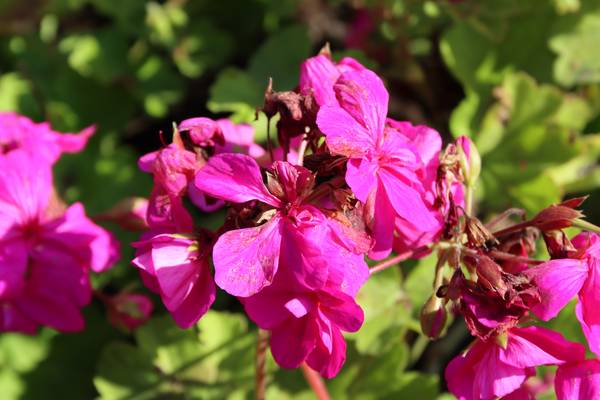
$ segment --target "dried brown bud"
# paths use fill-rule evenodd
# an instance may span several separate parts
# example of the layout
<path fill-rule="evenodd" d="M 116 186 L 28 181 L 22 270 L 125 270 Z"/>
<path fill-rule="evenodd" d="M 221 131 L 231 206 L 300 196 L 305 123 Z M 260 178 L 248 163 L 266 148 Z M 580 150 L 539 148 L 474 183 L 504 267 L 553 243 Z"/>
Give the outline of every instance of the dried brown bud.
<path fill-rule="evenodd" d="M 444 303 L 445 302 L 434 294 L 427 300 L 421 311 L 420 322 L 422 331 L 427 336 L 433 339 L 439 338 L 445 326 L 447 318 L 447 312 Z"/>
<path fill-rule="evenodd" d="M 576 199 L 572 199 L 560 204 L 547 207 L 536 215 L 531 221 L 531 225 L 543 231 L 557 230 L 569 227 L 573 225 L 573 221 L 584 216 L 580 211 L 573 208 L 571 206 L 579 206 L 583 200 L 578 198 Z"/>
<path fill-rule="evenodd" d="M 486 243 L 497 242 L 495 238 L 491 232 L 483 225 L 479 219 L 466 216 L 466 221 L 465 232 L 467 236 L 469 247 L 486 247 Z"/>

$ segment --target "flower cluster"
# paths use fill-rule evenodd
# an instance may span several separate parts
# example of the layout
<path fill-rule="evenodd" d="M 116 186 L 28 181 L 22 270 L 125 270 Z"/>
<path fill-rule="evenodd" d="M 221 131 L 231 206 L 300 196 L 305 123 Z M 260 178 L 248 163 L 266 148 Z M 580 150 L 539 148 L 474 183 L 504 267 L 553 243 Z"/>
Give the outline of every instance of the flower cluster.
<path fill-rule="evenodd" d="M 78 203 L 68 206 L 60 198 L 53 185 L 52 166 L 64 152 L 76 152 L 82 150 L 95 128 L 89 128 L 78 134 L 63 134 L 53 131 L 47 123 L 37 124 L 25 117 L 10 113 L 0 113 L 0 212 L 0 331 L 13 331 L 33 334 L 41 324 L 67 332 L 82 330 L 85 322 L 79 310 L 91 300 L 90 271 L 101 272 L 111 267 L 115 262 L 118 251 L 117 244 L 111 234 L 90 220 L 86 215 L 82 204 Z"/>
<path fill-rule="evenodd" d="M 476 339 L 467 351 L 452 360 L 446 369 L 446 378 L 449 390 L 460 399 L 533 398 L 534 392 L 529 391 L 526 380 L 536 375 L 536 367 L 543 365 L 557 365 L 555 388 L 558 399 L 586 399 L 600 396 L 599 360 L 585 360 L 585 348 L 582 344 L 567 341 L 560 334 L 533 324 L 533 315 L 544 321 L 552 319 L 577 295 L 576 314 L 592 351 L 600 356 L 600 320 L 595 308 L 600 306 L 600 287 L 595 278 L 600 264 L 600 237 L 597 233 L 583 232 L 569 240 L 563 229 L 574 225 L 592 229 L 597 229 L 581 219 L 582 214 L 575 209 L 585 199 L 579 198 L 546 208 L 532 219 L 515 224 L 509 222 L 509 212 L 484 226 L 472 216 L 464 215 L 464 222 L 459 224 L 458 235 L 444 243 L 440 252 L 440 267 L 447 261 L 453 272 L 448 282 L 439 285 L 434 296 L 438 301 L 424 313 L 425 320 L 433 320 L 436 315 L 445 313 L 444 305 L 451 301 L 457 314 L 463 317 L 470 332 Z M 547 261 L 528 258 L 536 253 L 535 243 L 541 235 L 551 259 Z M 428 332 L 435 336 L 439 335 L 439 330 Z"/>
<path fill-rule="evenodd" d="M 448 308 L 462 317 L 476 341 L 446 367 L 448 389 L 460 399 L 528 398 L 544 385 L 534 385 L 532 379 L 539 365 L 558 365 L 555 386 L 560 399 L 598 397 L 599 361 L 585 359 L 585 346 L 565 340 L 560 334 L 533 324 L 533 315 L 548 321 L 578 294 L 577 314 L 592 351 L 600 354 L 600 319 L 594 308 L 600 305 L 599 273 L 600 237 L 587 231 L 570 240 L 562 230 L 573 225 L 594 229 L 577 209 L 583 198 L 548 207 L 530 220 L 513 223 L 511 219 L 525 213 L 511 209 L 486 225 L 473 216 L 473 192 L 482 163 L 473 142 L 462 136 L 442 150 L 441 137 L 434 129 L 388 118 L 389 94 L 379 76 L 349 57 L 335 63 L 326 51 L 302 63 L 300 81 L 295 91 L 277 92 L 269 82 L 262 110 L 269 120 L 277 115 L 277 145 L 269 138 L 266 149 L 254 143 L 252 126 L 235 124 L 226 119 L 193 118 L 182 122 L 174 131 L 172 143 L 140 158 L 140 168 L 154 176 L 154 187 L 147 206 L 146 231 L 137 243 L 135 263 L 146 286 L 158 294 L 178 325 L 186 329 L 204 315 L 215 300 L 216 286 L 239 299 L 250 319 L 269 334 L 272 355 L 280 367 L 296 368 L 305 363 L 328 379 L 336 375 L 346 359 L 346 344 L 342 332 L 356 332 L 363 324 L 363 312 L 356 300 L 357 292 L 373 272 L 408 258 L 420 258 L 436 250 L 438 259 L 432 294 L 420 314 L 424 334 L 437 339 L 445 329 Z M 211 213 L 225 207 L 224 222 L 213 231 L 194 223 L 193 212 Z M 539 238 L 544 239 L 550 261 L 532 259 Z M 383 260 L 393 252 L 397 255 L 370 269 L 366 260 Z"/>
<path fill-rule="evenodd" d="M 263 111 L 269 119 L 277 114 L 277 147 L 270 141 L 265 149 L 253 143 L 251 126 L 198 117 L 184 121 L 174 130 L 172 143 L 139 159 L 141 169 L 153 175 L 154 185 L 147 210 L 148 229 L 137 243 L 135 263 L 147 287 L 159 294 L 178 325 L 186 329 L 202 317 L 215 300 L 216 286 L 239 299 L 249 317 L 262 329 L 269 331 L 272 355 L 280 366 L 293 369 L 305 363 L 328 379 L 336 375 L 345 361 L 346 349 L 343 332 L 356 332 L 363 324 L 363 312 L 354 297 L 370 275 L 365 256 L 377 261 L 386 257 L 393 251 L 404 254 L 403 258 L 420 257 L 430 252 L 431 244 L 446 236 L 452 209 L 463 205 L 465 173 L 460 164 L 470 164 L 469 139 L 463 138 L 443 154 L 441 136 L 433 129 L 388 118 L 388 93 L 381 79 L 354 59 L 346 58 L 337 63 L 325 52 L 303 62 L 297 90 L 277 93 L 270 84 L 266 92 Z M 226 207 L 225 221 L 215 232 L 195 225 L 188 205 L 207 213 Z"/>

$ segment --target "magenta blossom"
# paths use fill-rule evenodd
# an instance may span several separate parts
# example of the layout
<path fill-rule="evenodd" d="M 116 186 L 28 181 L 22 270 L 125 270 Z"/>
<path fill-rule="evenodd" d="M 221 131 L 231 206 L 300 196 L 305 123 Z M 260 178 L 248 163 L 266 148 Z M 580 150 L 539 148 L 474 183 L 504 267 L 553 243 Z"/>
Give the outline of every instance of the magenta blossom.
<path fill-rule="evenodd" d="M 118 251 L 117 243 L 109 233 L 88 219 L 81 204 L 77 203 L 64 210 L 53 192 L 51 171 L 47 161 L 30 155 L 22 150 L 14 150 L 0 158 L 0 249 L 0 330 L 34 333 L 39 325 L 47 325 L 57 330 L 70 332 L 83 329 L 84 321 L 79 310 L 90 301 L 89 269 L 99 272 L 110 267 L 115 262 Z"/>
<path fill-rule="evenodd" d="M 36 123 L 24 116 L 10 112 L 4 112 L 0 114 L 0 155 L 5 154 L 16 149 L 22 149 L 50 163 L 56 162 L 62 153 L 75 153 L 81 151 L 86 145 L 89 138 L 93 135 L 95 128 L 89 127 L 85 129 L 78 134 L 60 133 L 51 129 L 50 124 L 46 122 L 40 123 Z"/>
<path fill-rule="evenodd" d="M 600 398 L 600 360 L 587 360 L 578 362 L 563 364 L 557 369 L 555 381 L 555 389 L 558 400 L 581 400 L 596 399 Z"/>
<path fill-rule="evenodd" d="M 362 256 L 350 252 L 338 235 L 339 229 L 317 208 L 305 202 L 314 184 L 314 177 L 307 169 L 284 162 L 274 162 L 268 189 L 263 182 L 259 166 L 251 157 L 239 154 L 221 154 L 211 158 L 205 167 L 196 175 L 196 186 L 202 191 L 214 197 L 236 203 L 258 201 L 270 208 L 263 213 L 259 221 L 268 221 L 258 226 L 229 231 L 220 236 L 213 250 L 216 283 L 227 292 L 238 297 L 248 297 L 258 292 L 272 282 L 278 269 L 283 265 L 292 271 L 297 281 L 308 288 L 317 289 L 323 287 L 328 278 L 331 265 L 343 265 L 368 277 L 367 267 Z"/>
<path fill-rule="evenodd" d="M 133 264 L 139 268 L 145 285 L 150 289 L 159 294 L 165 306 L 169 311 L 178 325 L 185 329 L 190 327 L 198 321 L 208 310 L 216 298 L 216 289 L 211 275 L 205 245 L 192 235 L 173 233 L 162 233 L 151 230 L 142 236 L 142 240 L 134 244 L 137 249 Z"/>
<path fill-rule="evenodd" d="M 318 105 L 321 106 L 328 104 L 339 104 L 333 87 L 337 80 L 343 72 L 352 71 L 360 71 L 366 69 L 358 61 L 352 58 L 348 57 L 343 58 L 338 64 L 332 61 L 330 56 L 325 54 L 320 54 L 304 61 L 301 65 L 299 83 L 300 91 L 304 94 L 312 93 Z"/>
<path fill-rule="evenodd" d="M 332 378 L 339 372 L 346 358 L 346 345 L 341 331 L 356 332 L 362 324 L 364 317 L 362 309 L 357 305 L 353 298 L 357 289 L 364 282 L 364 278 L 349 275 L 346 279 L 358 283 L 350 292 L 345 293 L 338 284 L 330 283 L 318 290 L 308 290 L 304 287 L 297 285 L 294 277 L 283 269 L 277 275 L 273 283 L 254 296 L 242 299 L 246 311 L 250 318 L 260 327 L 271 331 L 270 345 L 273 356 L 277 363 L 284 368 L 296 368 L 306 361 L 309 366 L 327 378 Z"/>
<path fill-rule="evenodd" d="M 578 251 L 577 258 L 569 259 L 557 259 L 549 261 L 528 271 L 531 275 L 539 289 L 543 301 L 532 310 L 541 320 L 548 320 L 556 316 L 563 307 L 577 294 L 579 300 L 576 307 L 576 314 L 582 326 L 583 331 L 593 352 L 600 355 L 600 314 L 598 310 L 600 306 L 600 236 L 594 233 L 584 232 L 573 238 L 572 243 Z"/>
<path fill-rule="evenodd" d="M 535 375 L 535 367 L 542 365 L 556 365 L 583 360 L 585 356 L 585 349 L 581 344 L 567 341 L 559 334 L 544 328 L 531 326 L 524 328 L 512 328 L 504 334 L 505 343 L 498 337 L 485 342 L 477 339 L 467 352 L 454 358 L 446 368 L 445 375 L 449 390 L 453 394 L 460 400 L 490 400 L 505 396 L 520 388 L 528 377 Z"/>
<path fill-rule="evenodd" d="M 424 182 L 420 172 L 424 167 L 423 160 L 416 147 L 395 129 L 389 129 L 386 125 L 388 94 L 382 82 L 371 70 L 344 72 L 333 87 L 339 101 L 339 105 L 328 105 L 321 107 L 317 119 L 317 124 L 326 137 L 327 144 L 332 153 L 348 157 L 346 181 L 357 198 L 366 205 L 368 210 L 372 210 L 368 223 L 373 233 L 374 245 L 369 255 L 373 259 L 383 259 L 390 253 L 394 236 L 395 218 L 401 218 L 424 231 L 437 230 L 440 224 L 432 214 L 426 203 Z"/>

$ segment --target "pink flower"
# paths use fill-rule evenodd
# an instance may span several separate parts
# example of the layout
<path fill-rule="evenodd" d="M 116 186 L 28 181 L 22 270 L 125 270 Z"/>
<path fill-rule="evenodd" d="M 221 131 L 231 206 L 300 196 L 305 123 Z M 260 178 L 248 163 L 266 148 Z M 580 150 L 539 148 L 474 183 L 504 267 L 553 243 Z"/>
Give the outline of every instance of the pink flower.
<path fill-rule="evenodd" d="M 143 324 L 149 319 L 153 309 L 153 305 L 150 299 L 146 295 L 127 293 L 120 293 L 107 299 L 106 304 L 108 308 L 108 319 L 113 326 L 129 331 L 133 331 Z"/>
<path fill-rule="evenodd" d="M 139 268 L 145 285 L 150 289 L 159 294 L 165 306 L 169 311 L 177 324 L 184 329 L 191 327 L 206 313 L 216 298 L 216 290 L 210 271 L 207 252 L 209 246 L 191 235 L 150 231 L 142 236 L 142 240 L 133 244 L 137 249 L 133 264 Z"/>
<path fill-rule="evenodd" d="M 0 155 L 5 154 L 16 149 L 22 149 L 51 163 L 56 162 L 62 153 L 75 153 L 81 151 L 86 145 L 88 140 L 93 134 L 95 130 L 93 126 L 85 129 L 78 134 L 63 134 L 52 130 L 49 123 L 45 122 L 41 123 L 36 123 L 24 116 L 10 112 L 4 112 L 0 114 Z"/>
<path fill-rule="evenodd" d="M 257 293 L 272 282 L 278 269 L 283 266 L 293 272 L 297 282 L 309 288 L 316 289 L 323 287 L 333 267 L 338 265 L 354 270 L 366 279 L 368 270 L 362 256 L 350 251 L 338 234 L 339 230 L 319 209 L 305 202 L 314 184 L 314 177 L 307 169 L 284 162 L 275 162 L 269 177 L 269 190 L 263 182 L 259 166 L 251 157 L 239 154 L 220 154 L 211 158 L 207 164 L 196 176 L 196 186 L 203 192 L 217 198 L 236 203 L 256 201 L 264 203 L 263 212 L 258 218 L 258 222 L 267 221 L 261 225 L 226 232 L 220 236 L 213 250 L 213 260 L 215 267 L 215 282 L 223 289 L 234 296 L 247 297 Z"/>
<path fill-rule="evenodd" d="M 549 261 L 528 271 L 538 287 L 543 301 L 531 310 L 542 320 L 548 320 L 556 316 L 563 307 L 577 294 L 579 299 L 576 309 L 576 314 L 582 326 L 583 331 L 593 352 L 600 355 L 600 314 L 597 310 L 600 306 L 600 236 L 594 233 L 584 232 L 573 238 L 572 243 L 578 251 L 577 258 L 569 259 L 557 259 Z"/>
<path fill-rule="evenodd" d="M 556 373 L 555 384 L 555 389 L 558 400 L 581 400 L 596 399 L 600 398 L 600 360 L 586 360 L 578 362 L 569 363 L 559 366 Z"/>
<path fill-rule="evenodd" d="M 559 365 L 584 359 L 585 355 L 585 348 L 580 344 L 567 341 L 559 334 L 544 328 L 531 326 L 524 328 L 513 328 L 505 333 L 506 344 L 502 346 L 500 337 L 484 342 L 477 339 L 466 353 L 458 356 L 452 360 L 446 368 L 445 375 L 449 390 L 453 394 L 460 400 L 489 400 L 508 395 L 521 387 L 528 377 L 535 375 L 535 367 L 542 365 Z"/>
<path fill-rule="evenodd" d="M 341 331 L 354 332 L 360 328 L 364 318 L 362 310 L 353 299 L 352 294 L 344 293 L 337 285 L 330 283 L 317 291 L 309 290 L 297 285 L 292 274 L 282 269 L 277 275 L 273 283 L 254 296 L 242 299 L 246 311 L 250 318 L 260 327 L 271 331 L 270 346 L 275 361 L 284 368 L 298 368 L 303 361 L 326 378 L 332 378 L 339 372 L 346 358 L 346 345 Z"/>
<path fill-rule="evenodd" d="M 334 89 L 334 85 L 342 73 L 348 71 L 360 71 L 366 69 L 358 61 L 352 58 L 348 57 L 343 58 L 339 63 L 334 63 L 329 55 L 324 54 L 320 54 L 304 61 L 300 68 L 299 88 L 302 93 L 306 95 L 312 93 L 318 105 L 321 106 L 328 104 L 339 104 Z"/>
<path fill-rule="evenodd" d="M 424 231 L 438 230 L 440 223 L 431 213 L 425 199 L 425 183 L 419 171 L 423 170 L 424 164 L 417 147 L 395 129 L 386 128 L 386 120 L 388 101 L 388 94 L 382 82 L 371 70 L 344 72 L 335 84 L 334 89 L 339 103 L 322 106 L 318 114 L 317 123 L 320 129 L 326 136 L 327 145 L 332 153 L 348 157 L 346 180 L 356 197 L 372 211 L 369 222 L 374 238 L 374 244 L 369 256 L 376 259 L 385 258 L 391 251 L 396 218 L 401 218 Z"/>
<path fill-rule="evenodd" d="M 33 333 L 39 325 L 47 325 L 60 331 L 79 331 L 85 326 L 79 309 L 90 301 L 89 269 L 99 272 L 111 267 L 119 253 L 117 243 L 109 233 L 88 219 L 81 204 L 77 203 L 64 210 L 53 192 L 51 171 L 47 161 L 30 155 L 22 150 L 14 150 L 0 158 L 0 259 L 0 330 Z"/>

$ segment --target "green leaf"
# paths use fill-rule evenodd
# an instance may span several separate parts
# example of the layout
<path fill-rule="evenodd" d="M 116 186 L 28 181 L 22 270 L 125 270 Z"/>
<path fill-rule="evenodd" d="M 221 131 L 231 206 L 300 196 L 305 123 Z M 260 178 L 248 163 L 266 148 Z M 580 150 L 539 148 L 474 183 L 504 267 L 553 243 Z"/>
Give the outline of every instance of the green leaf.
<path fill-rule="evenodd" d="M 215 113 L 224 112 L 230 112 L 234 114 L 230 117 L 237 122 L 248 122 L 254 120 L 255 109 L 261 106 L 263 101 L 263 95 L 266 83 L 264 87 L 259 84 L 250 76 L 246 72 L 233 68 L 228 68 L 220 72 L 216 80 L 210 89 L 210 97 L 208 103 L 209 110 Z"/>
<path fill-rule="evenodd" d="M 250 61 L 248 69 L 248 73 L 256 83 L 262 87 L 266 87 L 269 78 L 273 78 L 274 85 L 274 89 L 278 91 L 292 90 L 298 84 L 299 70 L 299 66 L 303 60 L 307 58 L 310 54 L 310 44 L 305 26 L 291 26 L 271 36 L 256 52 Z"/>
<path fill-rule="evenodd" d="M 234 398 L 252 387 L 253 377 L 254 335 L 249 333 L 245 318 L 239 315 L 209 311 L 198 324 L 198 329 L 182 330 L 173 323 L 170 316 L 156 317 L 135 332 L 137 346 L 116 342 L 106 347 L 99 362 L 94 382 L 103 399 L 151 399 L 163 396 L 171 398 L 185 398 L 190 397 L 207 399 Z"/>
<path fill-rule="evenodd" d="M 600 15 L 593 14 L 584 16 L 578 25 L 577 29 L 554 37 L 550 41 L 550 48 L 559 55 L 554 64 L 554 75 L 557 82 L 569 88 L 574 85 L 600 82 L 600 58 L 597 54 L 598 41 L 600 40 Z"/>

